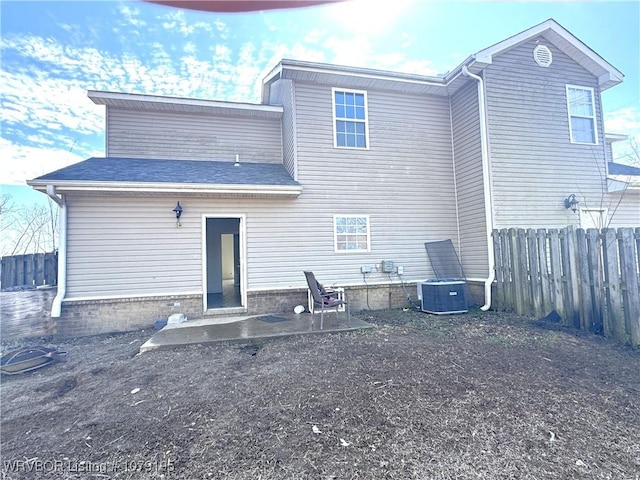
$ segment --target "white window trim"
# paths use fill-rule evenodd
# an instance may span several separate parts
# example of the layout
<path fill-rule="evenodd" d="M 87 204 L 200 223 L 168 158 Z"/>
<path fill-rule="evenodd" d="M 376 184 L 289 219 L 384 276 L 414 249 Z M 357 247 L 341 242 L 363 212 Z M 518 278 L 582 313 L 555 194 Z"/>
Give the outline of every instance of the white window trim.
<path fill-rule="evenodd" d="M 580 207 L 579 210 L 580 215 L 579 219 L 581 228 L 585 228 L 585 223 L 586 217 L 588 217 L 589 223 L 593 223 L 594 218 L 593 217 L 594 214 L 600 214 L 603 225 L 599 227 L 601 229 L 606 227 L 608 223 L 608 208 L 603 207 L 601 208 L 594 208 Z"/>
<path fill-rule="evenodd" d="M 334 249 L 334 253 L 344 254 L 363 253 L 367 253 L 371 252 L 371 233 L 370 216 L 365 214 L 337 214 L 333 215 Z M 337 224 L 336 222 L 337 218 L 365 218 L 367 222 L 367 247 L 365 251 L 365 249 L 343 250 L 338 250 L 338 241 Z"/>
<path fill-rule="evenodd" d="M 370 146 L 369 133 L 369 124 L 368 101 L 367 91 L 332 87 L 331 93 L 332 111 L 333 132 L 334 140 L 334 148 L 353 150 L 369 150 Z M 352 121 L 364 123 L 365 127 L 365 133 L 366 147 L 360 147 L 338 146 L 337 141 L 336 121 L 337 119 L 336 114 L 335 93 L 340 92 L 359 94 L 363 94 L 364 98 L 364 103 L 365 117 L 364 121 L 350 119 L 346 121 Z"/>
<path fill-rule="evenodd" d="M 566 84 L 566 102 L 568 118 L 568 123 L 570 138 L 570 143 L 582 145 L 598 145 L 598 128 L 596 104 L 596 100 L 594 88 L 585 86 Z M 569 103 L 569 88 L 574 89 L 591 91 L 591 96 L 593 111 L 593 116 L 572 115 Z M 594 142 L 582 142 L 574 141 L 571 117 L 592 119 L 594 127 Z"/>

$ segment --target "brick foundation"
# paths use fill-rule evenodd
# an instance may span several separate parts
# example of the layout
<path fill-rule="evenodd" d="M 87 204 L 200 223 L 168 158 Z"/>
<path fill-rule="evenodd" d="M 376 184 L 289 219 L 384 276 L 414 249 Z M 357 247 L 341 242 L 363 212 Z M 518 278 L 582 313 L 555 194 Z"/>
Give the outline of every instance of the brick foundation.
<path fill-rule="evenodd" d="M 128 331 L 151 328 L 156 320 L 168 318 L 173 313 L 183 313 L 190 319 L 204 318 L 219 315 L 258 315 L 262 314 L 292 312 L 296 305 L 303 305 L 307 308 L 307 289 L 284 289 L 280 290 L 259 291 L 249 292 L 247 309 L 215 310 L 203 313 L 202 308 L 202 299 L 200 295 L 154 297 L 150 298 L 141 297 L 137 298 L 105 300 L 94 300 L 63 302 L 61 318 L 51 319 L 53 324 L 52 333 L 61 336 L 79 336 Z M 363 310 L 377 310 L 404 307 L 408 306 L 407 293 L 417 302 L 416 283 L 406 283 L 406 292 L 399 284 L 390 284 L 350 287 L 346 288 L 352 312 Z M 477 306 L 484 303 L 482 283 L 469 283 L 469 306 Z"/>
<path fill-rule="evenodd" d="M 56 319 L 55 335 L 64 336 L 80 336 L 129 331 L 147 328 L 151 328 L 157 319 L 166 319 L 174 313 L 183 313 L 189 318 L 202 318 L 202 296 L 198 295 L 185 296 L 141 297 L 137 298 L 94 300 L 63 302 L 61 317 Z"/>

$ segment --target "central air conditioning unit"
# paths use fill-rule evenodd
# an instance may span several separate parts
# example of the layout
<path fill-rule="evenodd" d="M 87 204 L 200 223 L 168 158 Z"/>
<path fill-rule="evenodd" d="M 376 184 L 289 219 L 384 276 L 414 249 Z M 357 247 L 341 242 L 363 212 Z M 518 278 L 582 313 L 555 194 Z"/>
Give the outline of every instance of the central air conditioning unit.
<path fill-rule="evenodd" d="M 417 283 L 418 295 L 421 305 L 421 311 L 434 314 L 451 314 L 464 313 L 468 312 L 468 307 L 465 292 L 466 282 L 462 280 L 435 279 Z"/>

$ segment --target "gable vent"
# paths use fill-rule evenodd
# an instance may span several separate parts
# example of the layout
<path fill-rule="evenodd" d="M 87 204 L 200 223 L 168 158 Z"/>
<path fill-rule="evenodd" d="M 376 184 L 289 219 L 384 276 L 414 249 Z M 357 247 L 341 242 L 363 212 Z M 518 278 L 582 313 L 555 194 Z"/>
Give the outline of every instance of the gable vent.
<path fill-rule="evenodd" d="M 545 68 L 550 66 L 552 62 L 552 53 L 547 46 L 543 45 L 539 45 L 534 48 L 533 54 L 535 62 L 540 66 Z"/>

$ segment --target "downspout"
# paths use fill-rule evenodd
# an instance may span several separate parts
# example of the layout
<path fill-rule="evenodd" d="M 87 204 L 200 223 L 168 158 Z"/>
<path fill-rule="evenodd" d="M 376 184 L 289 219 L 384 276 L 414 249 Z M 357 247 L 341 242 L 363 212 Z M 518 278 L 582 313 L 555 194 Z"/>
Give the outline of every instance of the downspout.
<path fill-rule="evenodd" d="M 466 65 L 462 66 L 462 74 L 478 82 L 478 94 L 480 125 L 481 148 L 484 194 L 485 222 L 486 226 L 488 265 L 489 273 L 484 283 L 485 295 L 485 303 L 481 308 L 482 312 L 490 309 L 492 300 L 491 291 L 492 284 L 495 279 L 495 274 L 494 265 L 495 261 L 492 243 L 493 215 L 492 200 L 492 187 L 490 177 L 489 157 L 487 123 L 484 86 L 483 80 L 480 76 L 470 73 Z"/>
<path fill-rule="evenodd" d="M 59 239 L 58 262 L 58 285 L 57 294 L 52 303 L 51 312 L 51 317 L 56 318 L 60 318 L 61 312 L 62 302 L 66 294 L 66 269 L 67 263 L 66 259 L 67 249 L 67 211 L 65 198 L 58 196 L 55 186 L 51 185 L 47 185 L 46 192 L 49 197 L 60 207 L 59 224 Z"/>

